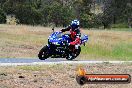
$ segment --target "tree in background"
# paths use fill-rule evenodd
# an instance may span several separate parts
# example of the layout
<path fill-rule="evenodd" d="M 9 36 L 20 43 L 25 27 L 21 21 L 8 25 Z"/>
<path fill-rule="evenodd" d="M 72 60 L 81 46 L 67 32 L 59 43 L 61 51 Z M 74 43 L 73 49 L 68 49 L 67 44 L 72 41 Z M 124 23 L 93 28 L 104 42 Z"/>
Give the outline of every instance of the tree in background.
<path fill-rule="evenodd" d="M 71 7 L 68 6 L 63 4 L 63 2 L 60 2 L 59 0 L 57 1 L 53 1 L 52 3 L 50 2 L 45 2 L 43 5 L 42 9 L 41 10 L 43 15 L 43 19 L 42 23 L 43 21 L 45 25 L 52 23 L 54 23 L 56 27 L 57 26 L 65 26 L 71 21 L 74 16 L 73 14 L 73 10 L 69 8 Z"/>
<path fill-rule="evenodd" d="M 20 24 L 40 25 L 48 26 L 49 24 L 53 24 L 56 26 L 66 26 L 71 20 L 75 19 L 79 19 L 81 23 L 81 27 L 85 27 L 87 28 L 104 26 L 104 28 L 107 28 L 114 24 L 119 24 L 121 23 L 130 24 L 130 20 L 132 19 L 132 0 L 0 0 L 0 5 L 1 11 L 0 13 L 3 14 L 3 13 L 7 15 L 13 14 L 19 20 Z M 91 10 L 92 9 L 96 10 L 96 8 L 91 5 L 93 5 L 103 7 L 103 13 L 95 14 L 97 13 L 92 13 Z M 0 18 L 3 19 L 5 18 L 2 18 L 4 15 Z"/>
<path fill-rule="evenodd" d="M 3 8 L 3 4 L 8 0 L 0 0 L 0 8 Z"/>
<path fill-rule="evenodd" d="M 93 17 L 91 12 L 90 11 L 92 3 L 92 0 L 76 0 L 74 3 L 74 5 L 75 13 L 77 17 L 81 22 L 81 26 L 84 27 L 91 27 L 92 25 L 92 17 Z"/>
<path fill-rule="evenodd" d="M 127 23 L 128 18 L 130 18 L 132 13 L 132 5 L 131 7 L 132 3 L 130 1 L 132 0 L 106 0 L 104 4 L 104 9 L 102 19 L 103 24 L 107 26 L 105 27 L 108 27 L 108 25 L 122 23 Z"/>
<path fill-rule="evenodd" d="M 132 0 L 126 0 L 129 2 L 126 3 L 126 7 L 124 11 L 123 10 L 124 16 L 124 20 L 127 20 L 128 24 L 129 27 L 132 28 Z"/>
<path fill-rule="evenodd" d="M 6 16 L 4 11 L 2 11 L 4 10 L 0 8 L 0 23 L 5 23 L 6 21 Z"/>
<path fill-rule="evenodd" d="M 19 19 L 19 22 L 23 24 L 32 24 L 30 25 L 40 24 L 41 21 L 40 21 L 42 17 L 42 16 L 39 10 L 35 8 L 38 8 L 37 1 L 36 4 L 33 0 L 33 2 L 30 2 L 30 0 L 16 0 L 18 1 L 14 0 L 8 0 L 8 1 L 4 3 L 4 7 L 3 7 L 6 13 L 9 14 L 15 14 L 17 19 Z"/>
<path fill-rule="evenodd" d="M 3 8 L 7 15 L 10 14 L 15 14 L 20 23 L 25 24 L 29 24 L 33 25 L 38 24 L 44 25 L 46 26 L 51 23 L 55 24 L 55 26 L 66 26 L 71 20 L 75 19 L 79 19 L 81 22 L 81 26 L 84 27 L 93 27 L 93 14 L 90 13 L 91 6 L 92 2 L 92 0 L 2 0 L 4 1 L 3 6 Z"/>

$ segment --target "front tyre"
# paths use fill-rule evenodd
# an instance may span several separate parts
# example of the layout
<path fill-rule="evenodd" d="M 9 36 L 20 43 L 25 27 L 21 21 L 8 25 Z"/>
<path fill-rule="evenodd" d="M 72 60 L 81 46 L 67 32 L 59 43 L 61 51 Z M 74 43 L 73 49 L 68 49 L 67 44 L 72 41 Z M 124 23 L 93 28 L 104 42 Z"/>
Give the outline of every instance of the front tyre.
<path fill-rule="evenodd" d="M 44 46 L 40 51 L 38 55 L 38 56 L 40 60 L 44 60 L 48 58 L 49 56 L 49 50 L 48 46 Z"/>

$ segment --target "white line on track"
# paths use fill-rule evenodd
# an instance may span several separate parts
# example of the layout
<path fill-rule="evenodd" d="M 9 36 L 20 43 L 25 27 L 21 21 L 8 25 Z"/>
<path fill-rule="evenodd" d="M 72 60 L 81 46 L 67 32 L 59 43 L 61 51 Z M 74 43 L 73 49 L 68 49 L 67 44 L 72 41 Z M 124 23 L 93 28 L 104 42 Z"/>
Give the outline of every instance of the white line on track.
<path fill-rule="evenodd" d="M 54 62 L 48 61 L 42 61 L 44 62 L 39 62 L 25 63 L 0 63 L 0 66 L 13 66 L 26 65 L 49 65 L 62 64 L 91 64 L 104 63 L 111 63 L 115 64 L 124 63 L 132 63 L 132 61 L 52 61 Z"/>

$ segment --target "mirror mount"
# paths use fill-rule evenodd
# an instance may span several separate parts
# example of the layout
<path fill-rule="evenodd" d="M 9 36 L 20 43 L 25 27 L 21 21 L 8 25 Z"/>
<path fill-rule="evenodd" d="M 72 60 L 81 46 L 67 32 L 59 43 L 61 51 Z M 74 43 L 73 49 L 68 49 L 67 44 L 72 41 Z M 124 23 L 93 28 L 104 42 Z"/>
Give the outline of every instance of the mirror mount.
<path fill-rule="evenodd" d="M 54 26 L 52 29 L 53 33 L 54 31 Z"/>

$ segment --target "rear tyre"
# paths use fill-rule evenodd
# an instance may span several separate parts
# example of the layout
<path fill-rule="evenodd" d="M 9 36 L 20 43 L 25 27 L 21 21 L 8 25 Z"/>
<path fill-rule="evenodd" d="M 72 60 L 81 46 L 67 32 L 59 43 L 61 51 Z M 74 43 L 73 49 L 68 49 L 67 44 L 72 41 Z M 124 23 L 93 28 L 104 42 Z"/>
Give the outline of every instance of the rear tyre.
<path fill-rule="evenodd" d="M 48 58 L 49 56 L 49 50 L 48 46 L 44 46 L 40 51 L 38 55 L 38 56 L 40 60 L 44 60 Z"/>
<path fill-rule="evenodd" d="M 74 52 L 75 56 L 74 54 L 75 58 L 80 55 L 81 49 L 80 45 L 77 50 L 76 48 L 75 52 L 74 50 L 75 54 Z"/>
<path fill-rule="evenodd" d="M 68 54 L 67 53 L 66 59 L 68 60 L 72 60 L 76 58 L 80 53 L 81 51 L 81 47 L 79 45 L 78 49 L 75 49 L 74 52 L 72 52 Z"/>

